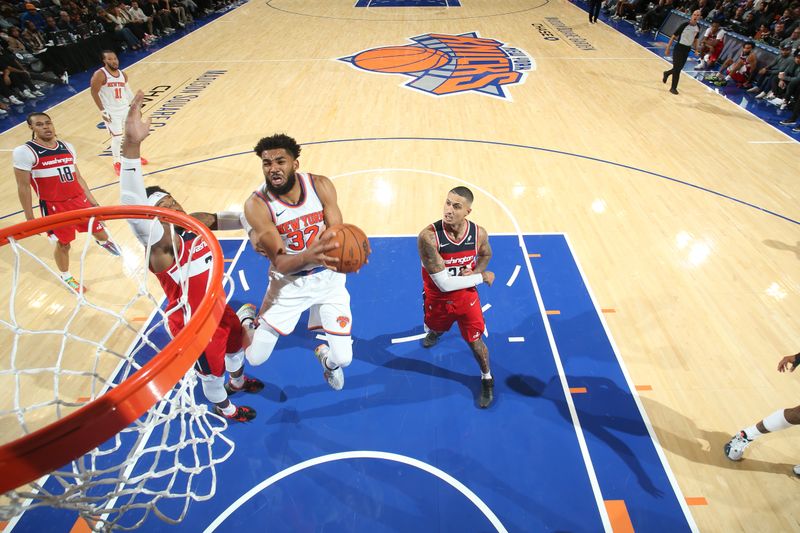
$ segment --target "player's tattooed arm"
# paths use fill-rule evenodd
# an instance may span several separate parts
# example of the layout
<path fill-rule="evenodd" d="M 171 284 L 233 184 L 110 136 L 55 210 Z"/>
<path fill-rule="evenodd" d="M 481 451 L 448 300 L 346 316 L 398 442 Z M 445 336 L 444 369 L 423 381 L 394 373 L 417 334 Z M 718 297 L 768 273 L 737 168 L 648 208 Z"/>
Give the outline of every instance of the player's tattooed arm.
<path fill-rule="evenodd" d="M 479 226 L 478 227 L 478 239 L 479 243 L 476 264 L 474 271 L 476 273 L 484 272 L 485 271 L 492 256 L 492 250 L 489 242 L 488 235 L 485 229 Z"/>
<path fill-rule="evenodd" d="M 446 268 L 444 262 L 438 251 L 433 231 L 430 227 L 426 227 L 418 236 L 418 252 L 423 266 L 429 274 L 434 274 L 442 271 Z"/>

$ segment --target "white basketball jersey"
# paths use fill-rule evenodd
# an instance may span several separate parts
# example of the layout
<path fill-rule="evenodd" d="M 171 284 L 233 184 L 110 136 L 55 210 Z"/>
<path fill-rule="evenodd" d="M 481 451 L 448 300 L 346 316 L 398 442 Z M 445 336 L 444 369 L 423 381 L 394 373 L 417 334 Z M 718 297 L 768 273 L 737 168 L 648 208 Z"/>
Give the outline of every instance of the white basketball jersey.
<path fill-rule="evenodd" d="M 105 81 L 99 91 L 99 96 L 105 110 L 110 114 L 114 114 L 127 113 L 132 95 L 122 70 L 118 70 L 118 76 L 114 77 L 104 67 L 100 69 L 105 75 Z"/>
<path fill-rule="evenodd" d="M 302 189 L 301 197 L 298 204 L 285 203 L 267 191 L 266 184 L 254 193 L 267 204 L 287 254 L 298 254 L 305 250 L 325 229 L 323 206 L 316 192 L 311 175 L 297 172 L 295 175 Z"/>

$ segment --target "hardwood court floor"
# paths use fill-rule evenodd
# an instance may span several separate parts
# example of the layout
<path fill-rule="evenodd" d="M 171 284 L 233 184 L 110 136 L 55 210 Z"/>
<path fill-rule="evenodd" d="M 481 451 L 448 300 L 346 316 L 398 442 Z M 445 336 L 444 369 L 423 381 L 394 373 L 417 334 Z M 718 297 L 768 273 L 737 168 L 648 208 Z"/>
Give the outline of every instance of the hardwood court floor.
<path fill-rule="evenodd" d="M 756 441 L 740 464 L 725 459 L 721 449 L 731 434 L 779 408 L 796 405 L 800 390 L 796 375 L 781 375 L 774 370 L 780 356 L 800 351 L 796 316 L 800 315 L 799 146 L 747 112 L 686 77 L 673 97 L 659 81 L 666 62 L 602 24 L 589 25 L 584 11 L 563 0 L 463 0 L 463 8 L 354 8 L 351 0 L 274 0 L 247 4 L 128 68 L 132 85 L 153 96 L 145 110 L 156 113 L 154 132 L 143 150 L 150 161 L 148 182 L 171 190 L 188 210 L 236 209 L 261 180 L 259 161 L 249 152 L 260 136 L 283 130 L 305 144 L 300 168 L 335 177 L 344 217 L 374 235 L 413 234 L 439 216 L 444 193 L 459 180 L 477 190 L 472 218 L 492 232 L 562 232 L 568 235 L 599 304 L 611 310 L 605 317 L 634 384 L 652 387 L 639 395 L 685 496 L 707 501 L 691 510 L 702 531 L 784 531 L 800 528 L 800 509 L 794 496 L 800 481 L 792 476 L 800 432 L 791 430 Z M 367 49 L 411 44 L 410 38 L 431 33 L 456 35 L 472 32 L 522 50 L 536 62 L 523 83 L 506 87 L 507 100 L 469 92 L 437 97 L 402 86 L 410 77 L 361 71 L 340 60 Z M 87 91 L 49 110 L 61 137 L 77 146 L 80 167 L 89 184 L 102 204 L 116 203 L 118 194 L 108 157 L 97 157 L 109 144 Z M 2 214 L 19 211 L 9 152 L 1 152 L 0 163 L 8 169 Z M 0 149 L 9 150 L 27 139 L 24 124 L 3 134 Z M 98 252 L 90 256 L 88 276 L 98 276 L 110 259 Z M 416 264 L 397 275 L 418 276 Z M 122 245 L 135 252 L 137 244 L 127 237 Z M 578 47 L 576 35 L 593 48 Z"/>

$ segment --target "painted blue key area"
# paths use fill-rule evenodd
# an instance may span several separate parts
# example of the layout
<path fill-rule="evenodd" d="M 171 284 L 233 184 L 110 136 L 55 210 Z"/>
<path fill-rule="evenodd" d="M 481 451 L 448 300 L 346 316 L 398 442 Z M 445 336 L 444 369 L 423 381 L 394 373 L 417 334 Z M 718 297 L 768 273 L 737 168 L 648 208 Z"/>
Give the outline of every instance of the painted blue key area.
<path fill-rule="evenodd" d="M 328 531 L 368 532 L 495 531 L 487 515 L 462 492 L 435 473 L 440 470 L 462 483 L 510 531 L 602 531 L 602 522 L 531 283 L 517 236 L 492 236 L 494 286 L 479 288 L 482 305 L 492 305 L 485 313 L 495 389 L 495 402 L 487 411 L 476 408 L 480 371 L 455 327 L 430 349 L 423 349 L 419 340 L 392 344 L 392 340 L 422 333 L 421 284 L 415 237 L 371 238 L 373 253 L 362 273 L 348 276 L 354 319 L 354 361 L 345 371 L 345 387 L 340 393 L 330 389 L 311 350 L 319 343 L 302 318 L 294 335 L 282 338 L 267 363 L 246 371 L 267 383 L 260 395 L 236 394 L 232 401 L 254 407 L 259 415 L 251 424 L 231 423 L 226 435 L 237 443 L 235 454 L 218 468 L 217 494 L 209 502 L 191 502 L 188 515 L 180 526 L 170 526 L 150 516 L 142 531 L 201 531 L 247 491 L 275 475 L 302 462 L 346 451 L 353 456 L 301 469 L 263 488 L 230 514 L 217 531 L 233 531 L 244 528 L 275 532 Z M 547 309 L 560 308 L 562 315 L 549 317 L 571 387 L 586 386 L 589 393 L 573 396 L 604 499 L 624 499 L 636 530 L 682 531 L 689 527 L 655 452 L 565 240 L 561 235 L 524 237 L 529 252 L 543 254 L 533 265 Z M 234 309 L 246 301 L 259 305 L 267 283 L 267 261 L 247 247 L 231 271 Z M 68 531 L 77 517 L 72 513 L 37 509 L 25 515 L 14 531 Z M 359 457 L 358 451 L 386 452 L 425 463 L 422 467 L 398 460 Z M 221 241 L 226 258 L 233 258 L 242 241 Z M 172 501 L 158 505 L 165 514 L 177 516 L 181 509 Z M 512 287 L 505 285 L 518 264 L 522 267 Z M 238 274 L 243 269 L 250 290 L 244 290 Z M 525 342 L 509 342 L 509 337 L 524 337 Z"/>
<path fill-rule="evenodd" d="M 367 7 L 411 7 L 415 8 L 422 7 L 461 7 L 460 0 L 358 0 L 354 6 L 358 8 Z"/>

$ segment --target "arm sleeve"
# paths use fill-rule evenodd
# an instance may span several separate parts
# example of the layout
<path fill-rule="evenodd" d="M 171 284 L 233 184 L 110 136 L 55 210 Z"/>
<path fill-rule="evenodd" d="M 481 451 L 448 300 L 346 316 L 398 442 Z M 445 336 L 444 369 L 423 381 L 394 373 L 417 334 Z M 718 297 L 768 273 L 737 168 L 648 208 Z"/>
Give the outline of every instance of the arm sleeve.
<path fill-rule="evenodd" d="M 446 269 L 431 275 L 430 276 L 434 283 L 441 292 L 450 292 L 461 289 L 474 287 L 482 283 L 483 279 L 481 274 L 474 274 L 467 276 L 451 276 Z"/>
<path fill-rule="evenodd" d="M 142 174 L 140 159 L 129 159 L 123 157 L 121 161 L 120 183 L 121 195 L 121 205 L 148 205 Z M 139 241 L 144 245 L 149 247 L 161 240 L 164 231 L 161 223 L 155 220 L 137 219 L 129 219 L 128 223 Z"/>
<path fill-rule="evenodd" d="M 233 230 L 242 229 L 243 227 L 241 220 L 243 217 L 243 213 L 227 211 L 217 212 L 217 230 Z"/>

